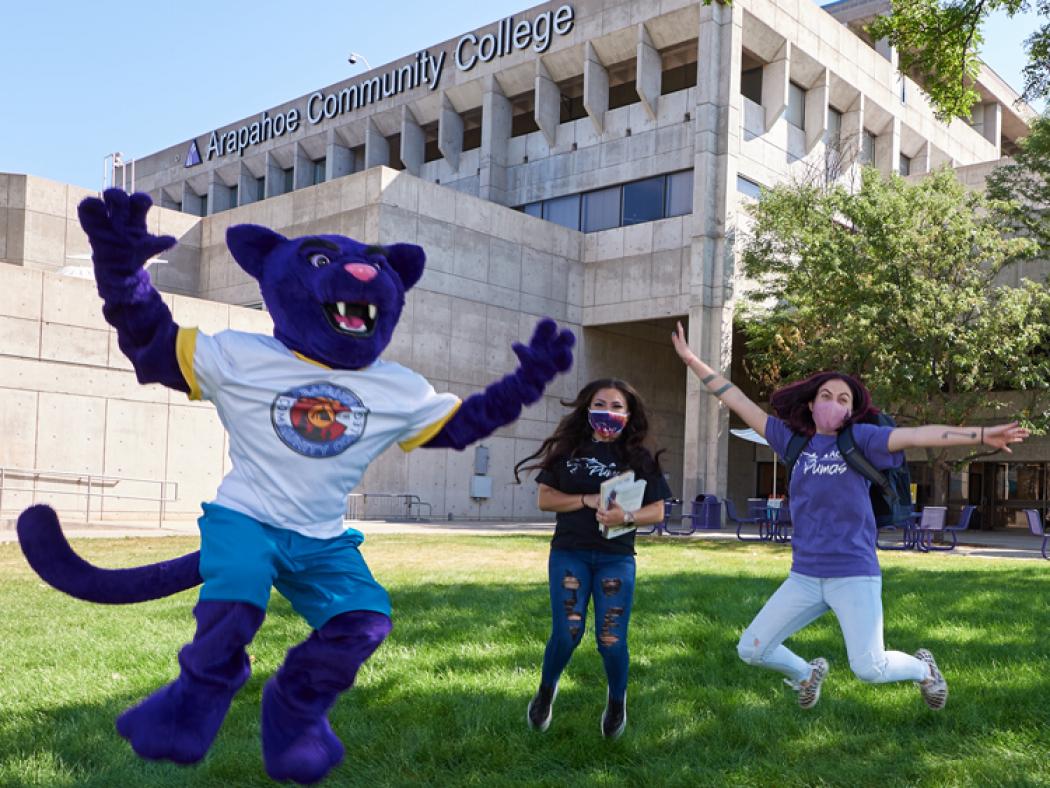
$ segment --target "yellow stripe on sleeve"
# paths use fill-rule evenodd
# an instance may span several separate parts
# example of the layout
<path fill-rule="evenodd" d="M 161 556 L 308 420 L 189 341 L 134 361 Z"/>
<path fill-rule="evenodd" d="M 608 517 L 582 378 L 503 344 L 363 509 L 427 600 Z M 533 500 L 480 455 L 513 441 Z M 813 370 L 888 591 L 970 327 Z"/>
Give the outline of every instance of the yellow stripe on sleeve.
<path fill-rule="evenodd" d="M 199 400 L 203 396 L 194 372 L 193 364 L 198 333 L 198 328 L 184 328 L 180 327 L 176 338 L 176 355 L 179 368 L 190 389 L 188 396 L 190 400 Z"/>
<path fill-rule="evenodd" d="M 444 426 L 454 415 L 462 404 L 462 400 L 458 400 L 448 413 L 438 420 L 427 426 L 413 437 L 405 441 L 399 443 L 400 448 L 405 452 L 409 452 L 429 442 Z"/>

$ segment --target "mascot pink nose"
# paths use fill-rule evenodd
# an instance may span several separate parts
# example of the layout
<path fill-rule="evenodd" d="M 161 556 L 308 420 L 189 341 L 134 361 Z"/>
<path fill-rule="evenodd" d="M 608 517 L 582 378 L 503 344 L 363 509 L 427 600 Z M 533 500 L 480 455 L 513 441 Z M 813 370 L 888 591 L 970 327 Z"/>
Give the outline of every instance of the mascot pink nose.
<path fill-rule="evenodd" d="M 344 266 L 345 270 L 360 281 L 367 282 L 374 278 L 377 274 L 377 269 L 371 265 L 359 263 L 349 263 Z"/>

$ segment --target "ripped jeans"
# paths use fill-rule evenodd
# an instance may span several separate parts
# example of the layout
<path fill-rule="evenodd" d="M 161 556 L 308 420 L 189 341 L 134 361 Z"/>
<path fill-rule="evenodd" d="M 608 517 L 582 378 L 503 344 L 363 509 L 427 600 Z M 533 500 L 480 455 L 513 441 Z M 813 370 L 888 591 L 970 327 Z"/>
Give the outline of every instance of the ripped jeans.
<path fill-rule="evenodd" d="M 881 593 L 882 579 L 878 575 L 834 578 L 817 578 L 791 572 L 744 632 L 738 644 L 738 655 L 746 663 L 775 670 L 796 681 L 808 679 L 812 670 L 806 661 L 782 645 L 783 641 L 831 609 L 835 613 L 843 634 L 851 669 L 861 681 L 880 683 L 909 680 L 918 681 L 928 678 L 929 672 L 925 663 L 903 652 L 885 650 Z"/>
<path fill-rule="evenodd" d="M 549 575 L 552 621 L 552 630 L 544 655 L 541 681 L 545 686 L 554 687 L 584 634 L 588 602 L 593 597 L 597 647 L 603 660 L 608 682 L 610 699 L 622 699 L 626 692 L 628 672 L 628 656 L 627 633 L 635 581 L 635 556 L 591 550 L 552 549 L 549 558 Z"/>

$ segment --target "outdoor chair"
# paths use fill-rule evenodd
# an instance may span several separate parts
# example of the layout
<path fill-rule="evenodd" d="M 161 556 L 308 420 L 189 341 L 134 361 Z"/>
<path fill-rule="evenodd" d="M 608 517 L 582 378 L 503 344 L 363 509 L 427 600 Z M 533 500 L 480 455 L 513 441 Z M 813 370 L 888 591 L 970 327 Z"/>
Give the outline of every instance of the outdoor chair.
<path fill-rule="evenodd" d="M 944 532 L 951 536 L 951 546 L 945 549 L 949 550 L 953 549 L 957 546 L 958 542 L 957 534 L 965 530 L 969 527 L 972 517 L 977 507 L 973 505 L 967 505 L 962 509 L 959 521 L 954 525 L 944 527 Z"/>
<path fill-rule="evenodd" d="M 939 534 L 943 537 L 947 510 L 947 506 L 925 506 L 922 510 L 921 518 L 917 526 L 917 539 L 916 544 L 919 549 L 925 552 L 932 551 L 945 551 L 950 550 L 955 546 L 935 546 L 933 542 L 935 536 Z"/>
<path fill-rule="evenodd" d="M 876 544 L 877 548 L 883 550 L 906 550 L 917 546 L 917 523 L 922 513 L 912 513 L 907 520 L 894 524 L 878 526 Z M 899 525 L 901 529 L 901 541 L 895 544 L 879 542 L 882 532 L 897 531 Z"/>
<path fill-rule="evenodd" d="M 727 497 L 724 502 L 727 520 L 730 524 L 736 524 L 736 534 L 738 539 L 742 541 L 767 541 L 768 539 L 765 534 L 766 522 L 764 516 L 754 516 L 742 517 L 738 515 L 734 503 Z M 756 537 L 744 536 L 742 530 L 745 525 L 757 525 L 760 534 Z"/>
<path fill-rule="evenodd" d="M 1036 536 L 1042 537 L 1041 550 L 1042 557 L 1045 559 L 1050 559 L 1047 552 L 1047 545 L 1050 535 L 1046 532 L 1040 512 L 1034 509 L 1025 509 L 1024 511 L 1028 524 L 1031 533 Z"/>

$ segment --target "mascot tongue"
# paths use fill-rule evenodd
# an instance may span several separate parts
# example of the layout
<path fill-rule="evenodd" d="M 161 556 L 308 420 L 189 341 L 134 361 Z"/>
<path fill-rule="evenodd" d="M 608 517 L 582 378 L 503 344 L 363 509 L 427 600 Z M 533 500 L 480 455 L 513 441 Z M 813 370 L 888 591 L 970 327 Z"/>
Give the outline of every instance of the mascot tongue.
<path fill-rule="evenodd" d="M 339 325 L 345 328 L 353 330 L 359 330 L 365 328 L 365 322 L 361 317 L 355 316 L 347 316 L 336 314 L 335 318 Z"/>

